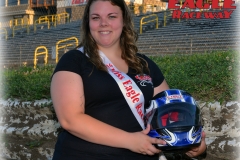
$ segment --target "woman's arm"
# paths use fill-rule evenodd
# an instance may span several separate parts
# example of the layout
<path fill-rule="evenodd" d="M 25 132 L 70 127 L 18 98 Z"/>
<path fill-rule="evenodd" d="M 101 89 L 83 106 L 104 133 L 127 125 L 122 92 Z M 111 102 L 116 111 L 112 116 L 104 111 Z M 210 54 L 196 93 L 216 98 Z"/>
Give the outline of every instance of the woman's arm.
<path fill-rule="evenodd" d="M 146 135 L 148 131 L 137 132 L 133 133 L 126 132 L 122 130 L 109 125 L 98 120 L 90 116 L 85 114 L 85 100 L 84 95 L 82 78 L 77 74 L 72 72 L 64 71 L 59 71 L 54 74 L 52 79 L 51 86 L 51 95 L 55 111 L 57 115 L 59 121 L 62 127 L 69 132 L 74 135 L 78 137 L 87 141 L 99 144 L 115 147 L 128 149 L 138 153 L 143 153 L 151 155 L 160 152 L 151 144 L 164 144 L 163 141 L 155 138 L 151 138 Z"/>
<path fill-rule="evenodd" d="M 154 93 L 153 97 L 157 94 L 168 89 L 169 89 L 169 87 L 166 81 L 164 79 L 163 82 L 158 86 L 154 88 Z"/>

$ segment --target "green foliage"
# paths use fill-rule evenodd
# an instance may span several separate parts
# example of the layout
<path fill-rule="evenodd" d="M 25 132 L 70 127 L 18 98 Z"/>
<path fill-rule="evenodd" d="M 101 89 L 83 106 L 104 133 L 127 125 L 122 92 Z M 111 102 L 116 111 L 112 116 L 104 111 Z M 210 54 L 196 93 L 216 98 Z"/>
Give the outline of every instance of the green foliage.
<path fill-rule="evenodd" d="M 215 52 L 206 54 L 178 55 L 151 57 L 161 69 L 170 87 L 185 90 L 192 94 L 197 100 L 210 101 L 220 101 L 220 102 L 233 100 L 237 100 L 239 93 L 239 83 L 236 81 L 240 78 L 238 73 L 239 61 L 236 52 L 232 51 L 226 52 Z M 4 96 L 5 99 L 12 98 L 16 98 L 29 101 L 43 99 L 45 98 L 50 99 L 50 83 L 53 70 L 55 66 L 48 66 L 44 67 L 38 67 L 36 70 L 31 67 L 22 67 L 18 69 L 7 69 L 5 68 L 3 76 Z"/>
<path fill-rule="evenodd" d="M 170 88 L 176 88 L 181 89 L 187 91 L 193 95 L 196 99 L 208 101 L 220 101 L 220 102 L 232 100 L 237 100 L 237 92 L 239 87 L 238 82 L 238 71 L 239 61 L 236 52 L 232 51 L 225 52 L 216 52 L 205 54 L 181 55 L 168 56 L 160 57 L 151 57 L 158 65 L 161 69 Z"/>
<path fill-rule="evenodd" d="M 3 79 L 4 86 L 3 90 L 5 99 L 10 98 L 16 98 L 29 101 L 47 98 L 48 100 L 50 97 L 50 87 L 51 75 L 53 71 L 54 67 L 52 66 L 47 66 L 45 67 L 39 67 L 35 69 L 32 67 L 23 67 L 16 69 L 6 69 L 4 70 Z"/>

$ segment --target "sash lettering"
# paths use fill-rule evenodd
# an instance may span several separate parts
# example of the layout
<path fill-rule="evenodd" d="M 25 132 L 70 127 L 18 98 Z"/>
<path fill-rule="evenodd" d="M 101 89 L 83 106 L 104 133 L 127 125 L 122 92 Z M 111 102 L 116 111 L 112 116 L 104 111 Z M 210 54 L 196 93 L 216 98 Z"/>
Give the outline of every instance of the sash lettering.
<path fill-rule="evenodd" d="M 102 58 L 103 62 L 106 66 L 108 70 L 108 72 L 114 79 L 117 83 L 123 95 L 131 110 L 138 122 L 142 128 L 143 129 L 145 129 L 144 120 L 144 98 L 143 94 L 139 88 L 136 84 L 128 75 L 123 72 L 119 71 L 112 63 L 104 54 L 103 52 L 99 51 L 99 53 Z M 83 52 L 83 47 L 82 47 L 78 49 L 81 50 L 79 51 Z"/>

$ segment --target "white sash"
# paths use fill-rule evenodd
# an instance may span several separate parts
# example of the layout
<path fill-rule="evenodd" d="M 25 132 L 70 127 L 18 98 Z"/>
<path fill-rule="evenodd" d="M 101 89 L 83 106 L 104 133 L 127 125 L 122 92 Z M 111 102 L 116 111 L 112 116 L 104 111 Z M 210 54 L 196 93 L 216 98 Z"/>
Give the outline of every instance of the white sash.
<path fill-rule="evenodd" d="M 114 79 L 117 83 L 132 112 L 140 125 L 143 128 L 141 129 L 145 129 L 144 120 L 144 98 L 143 94 L 139 88 L 136 84 L 128 75 L 123 72 L 119 71 L 105 55 L 103 52 L 99 51 L 100 57 L 102 58 L 103 62 L 106 66 L 108 70 L 108 72 Z M 83 54 L 83 47 L 82 47 L 77 50 L 80 50 Z"/>

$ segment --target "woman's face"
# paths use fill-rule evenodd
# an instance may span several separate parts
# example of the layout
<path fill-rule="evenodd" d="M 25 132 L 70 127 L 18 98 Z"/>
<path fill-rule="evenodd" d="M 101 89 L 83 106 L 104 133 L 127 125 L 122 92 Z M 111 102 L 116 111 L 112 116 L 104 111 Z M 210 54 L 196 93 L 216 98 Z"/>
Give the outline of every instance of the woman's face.
<path fill-rule="evenodd" d="M 100 50 L 102 49 L 100 48 L 108 48 L 114 46 L 119 46 L 120 44 L 120 37 L 122 32 L 123 26 L 123 20 L 121 8 L 115 5 L 112 5 L 110 1 L 103 1 L 99 0 L 92 3 L 90 7 L 89 16 L 89 22 L 90 32 L 92 36 L 96 42 Z"/>

